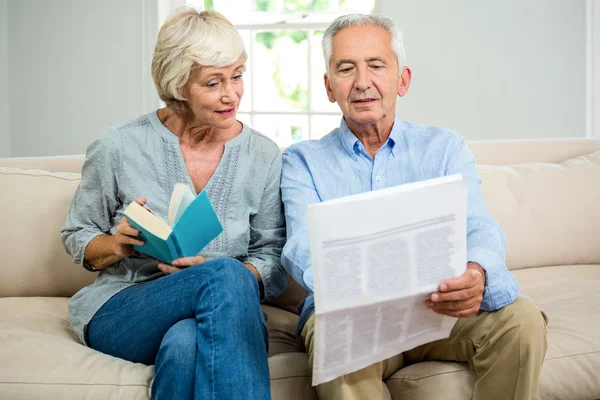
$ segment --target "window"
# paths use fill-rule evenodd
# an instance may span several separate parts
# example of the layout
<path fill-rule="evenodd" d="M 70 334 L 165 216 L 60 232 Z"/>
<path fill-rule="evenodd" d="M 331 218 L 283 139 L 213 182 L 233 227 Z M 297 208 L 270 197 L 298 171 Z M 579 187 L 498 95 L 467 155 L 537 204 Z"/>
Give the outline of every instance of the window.
<path fill-rule="evenodd" d="M 375 5 L 375 0 L 185 0 L 187 4 L 200 9 L 219 11 L 235 25 L 244 40 L 248 57 L 245 79 L 245 93 L 238 112 L 238 119 L 273 139 L 282 146 L 306 139 L 319 139 L 339 124 L 341 113 L 337 105 L 328 101 L 323 82 L 325 67 L 321 47 L 321 39 L 326 28 L 337 16 L 353 12 L 372 13 Z"/>

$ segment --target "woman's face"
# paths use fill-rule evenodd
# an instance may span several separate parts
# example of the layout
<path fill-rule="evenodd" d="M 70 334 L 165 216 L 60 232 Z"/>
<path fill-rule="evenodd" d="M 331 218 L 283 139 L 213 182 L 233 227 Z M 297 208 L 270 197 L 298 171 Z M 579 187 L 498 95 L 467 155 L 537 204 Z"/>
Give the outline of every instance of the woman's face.
<path fill-rule="evenodd" d="M 244 91 L 242 75 L 245 69 L 243 62 L 239 58 L 234 64 L 223 67 L 203 67 L 193 72 L 190 79 L 184 88 L 184 95 L 193 114 L 195 124 L 214 127 L 220 129 L 229 129 L 236 121 L 236 114 Z"/>

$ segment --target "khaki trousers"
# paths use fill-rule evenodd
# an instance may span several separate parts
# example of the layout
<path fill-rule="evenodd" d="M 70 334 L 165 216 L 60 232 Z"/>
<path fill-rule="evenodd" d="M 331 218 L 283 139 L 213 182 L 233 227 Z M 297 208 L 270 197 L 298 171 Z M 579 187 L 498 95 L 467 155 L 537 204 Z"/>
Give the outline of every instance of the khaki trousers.
<path fill-rule="evenodd" d="M 521 295 L 514 303 L 494 312 L 481 311 L 467 319 L 458 319 L 448 338 L 429 343 L 315 387 L 320 400 L 367 400 L 383 398 L 382 382 L 402 367 L 422 361 L 437 360 L 468 362 L 478 378 L 473 391 L 473 399 L 498 400 L 515 399 L 532 399 L 536 389 L 543 360 L 547 349 L 546 334 L 547 317 L 534 302 Z M 314 313 L 308 320 L 301 333 L 301 338 L 309 357 L 309 364 L 312 368 L 314 351 Z"/>

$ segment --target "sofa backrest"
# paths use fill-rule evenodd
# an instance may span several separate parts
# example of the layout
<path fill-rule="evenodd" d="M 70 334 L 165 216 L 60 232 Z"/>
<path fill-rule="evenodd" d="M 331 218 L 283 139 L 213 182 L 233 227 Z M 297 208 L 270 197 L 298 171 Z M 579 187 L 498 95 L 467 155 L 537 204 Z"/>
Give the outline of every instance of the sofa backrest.
<path fill-rule="evenodd" d="M 554 139 L 493 140 L 477 141 L 469 141 L 468 146 L 475 156 L 477 160 L 477 165 L 505 165 L 527 163 L 559 163 L 563 161 L 600 150 L 600 138 L 558 138 Z"/>
<path fill-rule="evenodd" d="M 2 224 L 0 228 L 0 297 L 23 296 L 71 296 L 82 287 L 91 283 L 95 278 L 95 274 L 73 264 L 70 258 L 63 249 L 59 239 L 59 233 L 64 221 L 73 195 L 80 181 L 80 173 L 53 173 L 41 170 L 0 167 L 0 187 L 2 191 L 0 198 L 0 211 L 2 215 Z"/>
<path fill-rule="evenodd" d="M 80 173 L 85 156 L 83 155 L 71 155 L 69 156 L 34 157 L 24 157 L 0 158 L 0 167 L 8 167 L 24 169 L 34 169 L 52 172 L 65 172 Z"/>
<path fill-rule="evenodd" d="M 557 163 L 600 150 L 600 139 L 559 139 L 468 142 L 477 159 L 482 182 L 482 189 L 491 214 L 498 219 L 508 238 L 507 264 L 511 269 L 561 264 L 600 263 L 600 224 L 598 220 L 600 198 L 599 171 L 577 162 L 566 165 L 532 164 L 530 163 Z M 70 296 L 95 279 L 95 274 L 73 264 L 59 243 L 59 232 L 64 222 L 71 198 L 79 182 L 83 156 L 0 159 L 0 209 L 3 215 L 0 231 L 0 297 L 13 296 Z M 301 287 L 293 284 L 286 296 L 294 301 L 301 298 Z M 503 164 L 531 164 L 506 167 Z M 598 176 L 595 182 L 586 181 Z M 282 306 L 290 306 L 285 299 Z"/>

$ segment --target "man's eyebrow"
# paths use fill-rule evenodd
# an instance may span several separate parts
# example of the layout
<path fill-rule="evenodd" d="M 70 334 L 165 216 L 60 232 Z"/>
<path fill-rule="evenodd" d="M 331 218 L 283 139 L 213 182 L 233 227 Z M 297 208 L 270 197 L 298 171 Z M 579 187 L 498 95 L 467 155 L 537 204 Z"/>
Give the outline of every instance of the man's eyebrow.
<path fill-rule="evenodd" d="M 385 60 L 379 57 L 372 57 L 366 60 L 368 62 L 378 61 L 384 64 L 386 63 Z"/>
<path fill-rule="evenodd" d="M 350 64 L 354 65 L 356 63 L 352 60 L 348 59 L 341 59 L 336 62 L 335 67 L 338 68 L 343 64 Z"/>

